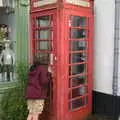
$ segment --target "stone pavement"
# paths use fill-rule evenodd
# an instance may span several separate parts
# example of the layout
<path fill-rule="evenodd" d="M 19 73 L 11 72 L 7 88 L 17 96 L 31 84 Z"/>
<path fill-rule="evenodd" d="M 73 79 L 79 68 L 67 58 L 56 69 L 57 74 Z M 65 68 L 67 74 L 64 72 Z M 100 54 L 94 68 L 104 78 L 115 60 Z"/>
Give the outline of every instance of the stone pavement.
<path fill-rule="evenodd" d="M 104 116 L 92 115 L 94 116 L 89 116 L 87 120 L 114 120 L 112 117 Z"/>

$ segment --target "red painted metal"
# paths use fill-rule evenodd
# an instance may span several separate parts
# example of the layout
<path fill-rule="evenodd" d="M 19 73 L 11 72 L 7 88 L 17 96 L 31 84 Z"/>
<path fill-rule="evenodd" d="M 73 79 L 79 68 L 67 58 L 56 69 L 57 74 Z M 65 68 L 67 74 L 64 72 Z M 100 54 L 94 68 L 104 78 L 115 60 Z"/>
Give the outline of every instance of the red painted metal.
<path fill-rule="evenodd" d="M 92 107 L 92 102 L 93 70 L 93 1 L 91 0 L 82 0 L 90 2 L 90 7 L 85 7 L 69 4 L 66 3 L 65 0 L 58 0 L 55 4 L 45 5 L 41 7 L 36 7 L 38 8 L 33 7 L 33 3 L 39 0 L 31 0 L 30 20 L 31 22 L 31 45 L 30 47 L 32 52 L 31 54 L 32 58 L 38 53 L 43 54 L 47 53 L 51 55 L 53 55 L 53 63 L 50 62 L 52 67 L 53 67 L 54 72 L 52 89 L 51 98 L 51 110 L 50 119 L 53 120 L 84 120 L 84 119 L 87 115 L 91 113 Z M 72 26 L 71 23 L 71 18 L 72 16 L 83 17 L 86 19 L 86 26 Z M 43 17 L 44 16 L 49 16 L 50 18 L 51 25 L 42 27 L 41 26 L 37 26 L 35 22 L 37 18 Z M 72 46 L 70 49 L 69 47 L 71 42 L 76 42 L 84 41 L 83 42 L 85 41 L 86 46 L 86 50 L 72 50 Z M 50 47 L 51 45 L 52 49 L 50 50 L 45 50 L 37 49 L 38 44 L 38 41 L 51 41 Z M 50 34 L 49 39 L 46 39 L 36 38 L 36 31 L 45 30 L 47 30 L 50 29 Z M 84 30 L 86 31 L 85 38 L 72 38 L 72 31 L 73 29 L 80 30 Z M 87 54 L 87 59 L 84 61 L 78 61 L 75 55 L 74 59 L 76 60 L 74 63 L 73 60 L 73 56 L 76 54 L 80 55 Z M 83 84 L 79 84 L 75 86 L 74 86 L 72 81 L 79 76 L 81 81 L 82 78 L 87 81 Z M 76 74 L 73 74 L 73 70 L 77 70 L 79 65 L 83 65 L 85 70 L 84 72 Z M 82 89 L 83 86 L 85 94 L 82 95 L 77 91 Z M 73 67 L 77 66 L 77 68 Z M 75 101 L 77 101 L 77 105 L 76 103 Z"/>

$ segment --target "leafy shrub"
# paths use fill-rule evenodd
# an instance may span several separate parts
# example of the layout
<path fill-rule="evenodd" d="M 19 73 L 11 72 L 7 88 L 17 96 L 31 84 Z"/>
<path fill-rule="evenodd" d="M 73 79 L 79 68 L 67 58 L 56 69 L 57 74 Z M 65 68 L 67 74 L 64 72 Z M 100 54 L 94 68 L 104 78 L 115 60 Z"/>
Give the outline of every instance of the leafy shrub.
<path fill-rule="evenodd" d="M 28 112 L 27 110 L 27 106 L 25 98 L 24 99 L 25 93 L 25 87 L 27 79 L 28 67 L 26 64 L 22 63 L 18 64 L 16 71 L 17 69 L 17 77 L 18 83 L 17 81 L 16 87 L 9 89 L 7 90 L 9 91 L 6 91 L 2 98 L 1 105 L 1 115 L 0 113 L 1 120 L 26 120 Z"/>

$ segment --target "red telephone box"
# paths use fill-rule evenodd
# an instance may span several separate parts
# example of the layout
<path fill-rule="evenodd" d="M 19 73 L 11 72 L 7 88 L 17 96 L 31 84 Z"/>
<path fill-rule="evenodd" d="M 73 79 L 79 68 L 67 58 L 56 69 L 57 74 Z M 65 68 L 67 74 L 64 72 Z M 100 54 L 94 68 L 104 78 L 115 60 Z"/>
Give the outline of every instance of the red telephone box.
<path fill-rule="evenodd" d="M 87 115 L 91 113 L 92 105 L 92 86 L 93 80 L 92 82 L 93 70 L 93 0 L 31 0 L 31 7 L 30 11 L 31 19 L 31 51 L 32 59 L 34 55 L 35 56 L 44 57 L 47 64 L 50 64 L 53 68 L 53 72 L 54 72 L 52 89 L 51 96 L 51 114 L 50 119 L 55 120 L 84 120 Z"/>

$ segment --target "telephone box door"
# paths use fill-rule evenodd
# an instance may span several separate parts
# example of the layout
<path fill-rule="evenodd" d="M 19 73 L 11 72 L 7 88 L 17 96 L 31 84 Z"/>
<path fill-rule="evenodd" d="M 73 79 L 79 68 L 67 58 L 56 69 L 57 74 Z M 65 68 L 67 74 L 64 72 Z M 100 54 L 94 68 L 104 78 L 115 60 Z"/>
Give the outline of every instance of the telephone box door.
<path fill-rule="evenodd" d="M 51 66 L 56 72 L 55 68 L 56 64 L 55 62 L 56 50 L 56 40 L 55 42 L 56 34 L 56 12 L 54 10 L 50 10 L 48 11 L 36 12 L 31 14 L 31 25 L 32 29 L 31 34 L 32 32 L 31 38 L 32 36 L 31 44 L 32 52 L 31 57 L 33 60 L 35 56 L 36 57 L 43 61 L 43 65 L 44 63 L 47 69 L 48 66 Z M 56 99 L 56 91 L 53 92 L 53 90 L 56 86 L 55 85 L 56 80 L 53 78 L 55 80 L 51 80 L 50 85 L 50 101 L 49 105 L 50 106 L 46 106 L 45 110 L 46 108 L 48 111 L 48 107 L 50 107 L 49 111 L 46 112 L 48 113 L 51 112 L 50 115 L 53 117 L 53 110 L 56 105 L 54 104 Z M 44 117 L 49 117 L 48 114 Z M 47 118 L 42 118 L 45 119 Z"/>

